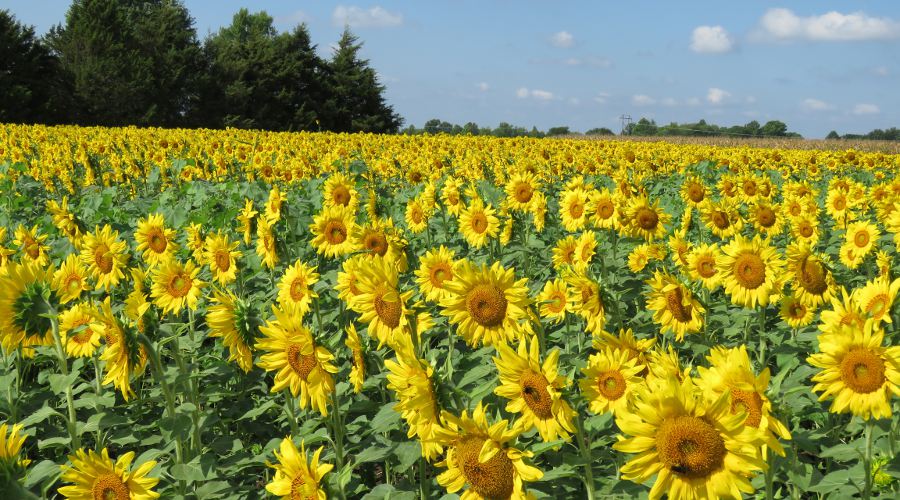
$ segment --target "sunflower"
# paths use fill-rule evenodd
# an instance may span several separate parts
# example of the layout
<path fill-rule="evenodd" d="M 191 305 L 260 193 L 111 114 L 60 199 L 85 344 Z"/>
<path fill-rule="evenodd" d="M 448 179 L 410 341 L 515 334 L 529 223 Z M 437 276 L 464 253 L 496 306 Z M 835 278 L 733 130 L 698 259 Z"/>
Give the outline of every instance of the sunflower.
<path fill-rule="evenodd" d="M 701 179 L 693 175 L 687 175 L 684 180 L 680 192 L 681 196 L 685 203 L 692 207 L 698 207 L 705 201 L 707 194 L 707 188 Z"/>
<path fill-rule="evenodd" d="M 854 262 L 844 262 L 850 269 L 855 269 L 861 261 L 872 251 L 874 244 L 880 236 L 880 232 L 876 226 L 866 221 L 859 221 L 848 224 L 846 233 L 844 247 L 853 248 Z M 842 251 L 840 252 L 842 259 L 846 252 Z"/>
<path fill-rule="evenodd" d="M 286 269 L 284 274 L 278 284 L 278 293 L 277 300 L 280 305 L 289 305 L 294 306 L 296 311 L 302 316 L 309 312 L 312 299 L 318 298 L 318 294 L 312 289 L 313 285 L 319 281 L 319 276 L 314 267 L 309 266 L 300 260 L 298 260 L 291 266 Z"/>
<path fill-rule="evenodd" d="M 343 261 L 341 265 L 341 269 L 337 274 L 337 283 L 334 288 L 338 293 L 338 297 L 342 300 L 349 306 L 353 298 L 360 293 L 359 285 L 359 281 L 362 269 L 367 260 L 364 255 L 358 254 Z"/>
<path fill-rule="evenodd" d="M 664 236 L 666 232 L 665 226 L 671 222 L 671 216 L 659 207 L 658 201 L 652 203 L 644 196 L 639 196 L 632 199 L 626 210 L 626 218 L 628 222 L 628 231 L 635 237 L 644 239 L 649 242 Z"/>
<path fill-rule="evenodd" d="M 105 386 L 111 382 L 122 395 L 124 400 L 128 401 L 134 394 L 130 382 L 132 377 L 136 377 L 142 374 L 146 366 L 148 359 L 144 347 L 139 344 L 136 331 L 131 323 L 123 322 L 112 314 L 108 297 L 102 307 L 102 312 L 94 316 L 94 321 L 90 325 L 91 330 L 104 337 L 107 346 L 99 358 L 105 362 L 106 374 L 102 382 Z"/>
<path fill-rule="evenodd" d="M 672 252 L 671 253 L 672 260 L 682 271 L 686 271 L 689 267 L 688 256 L 692 251 L 693 245 L 686 237 L 686 230 L 678 230 L 668 239 L 668 245 Z"/>
<path fill-rule="evenodd" d="M 900 289 L 900 278 L 890 281 L 889 277 L 879 276 L 853 292 L 854 300 L 859 306 L 863 313 L 869 315 L 878 325 L 882 322 L 888 323 L 892 323 L 890 312 L 897 294 Z"/>
<path fill-rule="evenodd" d="M 351 351 L 351 369 L 349 378 L 356 394 L 361 392 L 366 375 L 365 354 L 361 340 L 354 324 L 350 323 L 345 330 L 347 335 L 345 339 L 345 344 Z"/>
<path fill-rule="evenodd" d="M 53 286 L 57 293 L 61 304 L 70 302 L 79 298 L 84 291 L 90 291 L 90 286 L 87 280 L 87 271 L 82 262 L 77 254 L 69 254 L 62 265 L 53 275 Z"/>
<path fill-rule="evenodd" d="M 256 339 L 256 335 L 261 323 L 255 312 L 246 301 L 238 298 L 227 290 L 223 292 L 215 291 L 210 305 L 207 310 L 206 323 L 209 328 L 209 336 L 223 338 L 223 344 L 229 351 L 229 361 L 234 361 L 246 374 L 252 369 L 253 361 L 252 347 Z"/>
<path fill-rule="evenodd" d="M 849 412 L 866 420 L 870 418 L 890 418 L 892 414 L 891 407 L 891 397 L 900 395 L 900 346 L 882 347 L 884 333 L 873 318 L 865 321 L 863 329 L 840 324 L 832 333 L 820 333 L 818 352 L 807 358 L 808 364 L 823 369 L 811 378 L 816 384 L 812 391 L 822 393 L 819 400 L 834 398 L 829 411 L 836 413 Z"/>
<path fill-rule="evenodd" d="M 60 203 L 55 200 L 49 200 L 47 203 L 47 211 L 51 216 L 54 225 L 61 233 L 67 237 L 75 248 L 79 248 L 82 235 L 77 218 L 69 211 L 68 204 L 68 197 L 64 195 Z"/>
<path fill-rule="evenodd" d="M 647 309 L 654 312 L 653 317 L 654 322 L 661 326 L 661 333 L 672 332 L 675 336 L 677 341 L 682 341 L 685 334 L 700 332 L 703 326 L 705 309 L 689 289 L 668 272 L 656 271 L 651 279 L 646 282 L 651 288 L 647 301 Z"/>
<path fill-rule="evenodd" d="M 275 474 L 271 481 L 266 485 L 266 491 L 285 500 L 303 499 L 310 500 L 326 500 L 327 496 L 321 485 L 325 475 L 333 469 L 333 464 L 319 463 L 324 447 L 319 447 L 313 454 L 311 461 L 307 462 L 307 454 L 303 440 L 299 451 L 294 444 L 291 436 L 287 436 L 281 442 L 279 447 L 280 451 L 273 452 L 278 463 L 272 464 L 267 462 L 266 465 L 275 469 Z"/>
<path fill-rule="evenodd" d="M 310 230 L 315 237 L 311 240 L 311 245 L 316 248 L 318 253 L 333 258 L 349 254 L 357 248 L 352 236 L 356 230 L 354 218 L 354 211 L 348 207 L 340 206 L 324 207 L 321 212 L 314 217 L 314 221 L 310 226 Z"/>
<path fill-rule="evenodd" d="M 752 205 L 749 209 L 750 219 L 758 234 L 769 237 L 780 235 L 784 229 L 785 220 L 780 208 L 777 204 L 773 204 L 768 201 L 762 200 Z"/>
<path fill-rule="evenodd" d="M 57 300 L 50 283 L 51 272 L 34 262 L 19 264 L 11 261 L 0 273 L 0 344 L 7 352 L 21 346 L 27 348 L 36 345 L 47 345 L 52 343 L 51 322 L 45 315 L 53 310 Z M 33 354 L 30 349 L 26 354 Z"/>
<path fill-rule="evenodd" d="M 649 362 L 649 355 L 656 342 L 656 338 L 641 339 L 636 338 L 631 328 L 620 330 L 616 336 L 604 331 L 593 337 L 592 345 L 593 349 L 599 352 L 603 352 L 607 350 L 618 350 L 627 353 L 629 359 L 634 359 L 636 365 L 642 365 L 647 366 Z"/>
<path fill-rule="evenodd" d="M 120 500 L 152 500 L 161 496 L 152 490 L 160 479 L 147 476 L 156 465 L 155 461 L 146 461 L 129 472 L 135 456 L 133 451 L 122 454 L 114 464 L 105 447 L 100 453 L 89 450 L 78 449 L 68 457 L 73 465 L 67 467 L 63 465 L 62 481 L 73 484 L 59 488 L 58 493 L 66 498 L 81 500 L 113 499 Z"/>
<path fill-rule="evenodd" d="M 697 385 L 704 393 L 709 402 L 713 403 L 724 394 L 730 394 L 732 414 L 743 413 L 747 416 L 743 422 L 745 426 L 758 429 L 762 432 L 766 445 L 783 457 L 786 453 L 777 439 L 790 440 L 791 436 L 786 426 L 772 414 L 772 404 L 765 394 L 769 386 L 770 372 L 766 366 L 758 376 L 753 372 L 745 344 L 735 348 L 713 347 L 706 357 L 710 364 L 710 368 L 698 367 Z"/>
<path fill-rule="evenodd" d="M 323 187 L 324 191 L 323 205 L 328 206 L 336 206 L 347 207 L 355 213 L 359 203 L 359 198 L 358 193 L 355 187 L 355 183 L 347 174 L 336 172 L 329 177 L 325 182 Z"/>
<path fill-rule="evenodd" d="M 396 337 L 405 333 L 409 327 L 407 303 L 412 295 L 412 291 L 400 292 L 398 287 L 399 275 L 392 263 L 380 257 L 376 257 L 366 260 L 360 268 L 357 285 L 358 293 L 351 300 L 349 304 L 352 309 L 360 314 L 360 320 L 368 325 L 367 329 L 370 336 L 379 339 L 379 348 L 385 344 L 392 345 Z"/>
<path fill-rule="evenodd" d="M 523 459 L 532 457 L 532 453 L 509 446 L 509 442 L 515 439 L 521 432 L 518 426 L 509 429 L 506 419 L 489 425 L 485 408 L 479 401 L 470 417 L 465 409 L 460 417 L 444 412 L 444 420 L 448 423 L 440 434 L 447 447 L 446 459 L 438 464 L 448 469 L 437 477 L 438 483 L 446 488 L 449 493 L 455 493 L 467 486 L 466 491 L 459 497 L 463 500 L 501 499 L 522 500 L 528 498 L 522 483 L 536 481 L 543 477 L 542 471 L 526 463 Z"/>
<path fill-rule="evenodd" d="M 260 258 L 264 266 L 269 269 L 274 269 L 278 259 L 276 248 L 276 238 L 273 225 L 268 219 L 260 218 L 257 222 L 257 234 L 256 253 Z"/>
<path fill-rule="evenodd" d="M 27 437 L 23 430 L 23 426 L 19 424 L 8 425 L 7 423 L 3 423 L 0 427 L 0 475 L 8 475 L 4 479 L 16 481 L 24 476 L 26 467 L 31 463 L 31 460 L 18 456 Z M 11 472 L 12 478 L 8 476 Z"/>
<path fill-rule="evenodd" d="M 485 246 L 488 242 L 489 238 L 493 238 L 497 236 L 500 228 L 499 220 L 492 206 L 483 202 L 480 198 L 474 198 L 469 206 L 460 211 L 459 220 L 459 230 L 469 245 L 474 248 L 480 248 Z"/>
<path fill-rule="evenodd" d="M 534 196 L 532 204 L 533 223 L 536 233 L 542 233 L 546 223 L 547 203 L 545 195 L 539 191 Z"/>
<path fill-rule="evenodd" d="M 846 191 L 842 189 L 837 189 L 829 187 L 825 205 L 826 211 L 837 224 L 845 224 L 850 212 L 854 207 L 854 204 Z"/>
<path fill-rule="evenodd" d="M 165 223 L 161 214 L 152 214 L 138 222 L 134 237 L 138 244 L 137 251 L 142 253 L 142 258 L 151 268 L 172 257 L 179 248 L 174 239 L 176 232 L 165 227 Z"/>
<path fill-rule="evenodd" d="M 334 388 L 334 382 L 331 374 L 337 373 L 339 369 L 330 362 L 335 358 L 325 347 L 316 344 L 310 331 L 302 325 L 300 316 L 290 307 L 273 307 L 275 321 L 267 321 L 260 331 L 264 336 L 256 341 L 256 349 L 266 352 L 257 364 L 266 371 L 276 371 L 274 384 L 270 392 L 274 393 L 289 388 L 294 397 L 300 396 L 300 409 L 310 406 L 324 415 L 328 414 L 327 403 Z"/>
<path fill-rule="evenodd" d="M 245 199 L 245 204 L 239 215 L 237 217 L 239 224 L 239 231 L 241 231 L 243 235 L 243 239 L 245 244 L 249 245 L 251 241 L 253 226 L 253 222 L 258 213 L 254 207 L 253 201 L 249 199 Z"/>
<path fill-rule="evenodd" d="M 817 216 L 807 215 L 801 215 L 790 220 L 791 224 L 791 235 L 798 243 L 801 242 L 814 246 L 819 240 L 819 224 Z"/>
<path fill-rule="evenodd" d="M 782 297 L 779 309 L 779 315 L 791 328 L 796 329 L 809 325 L 813 321 L 814 315 L 814 310 L 809 306 L 795 296 L 791 295 L 787 295 Z"/>
<path fill-rule="evenodd" d="M 575 232 L 581 230 L 586 223 L 588 212 L 587 208 L 589 199 L 588 192 L 580 188 L 567 189 L 560 194 L 559 201 L 559 212 L 563 227 L 570 232 Z"/>
<path fill-rule="evenodd" d="M 191 223 L 184 229 L 187 242 L 186 246 L 191 252 L 192 257 L 195 262 L 200 263 L 204 262 L 203 253 L 206 246 L 206 240 L 201 224 L 195 223 Z"/>
<path fill-rule="evenodd" d="M 25 262 L 34 262 L 42 266 L 47 264 L 49 259 L 48 254 L 48 247 L 44 243 L 49 236 L 40 234 L 39 233 L 37 224 L 30 229 L 28 229 L 20 223 L 15 230 L 14 235 L 13 244 L 18 245 Z"/>
<path fill-rule="evenodd" d="M 524 432 L 536 427 L 544 442 L 554 441 L 558 438 L 568 440 L 573 431 L 572 422 L 574 411 L 561 395 L 568 385 L 566 378 L 558 373 L 559 349 L 553 349 L 546 355 L 546 359 L 541 364 L 538 338 L 532 338 L 530 342 L 522 339 L 516 352 L 506 344 L 502 343 L 496 345 L 498 356 L 492 357 L 499 373 L 499 385 L 495 388 L 494 393 L 509 400 L 506 410 L 512 413 L 521 414 L 517 422 Z"/>
<path fill-rule="evenodd" d="M 834 296 L 837 284 L 833 275 L 829 270 L 827 261 L 822 257 L 814 253 L 809 244 L 802 242 L 796 242 L 789 245 L 786 250 L 787 262 L 787 271 L 792 276 L 791 287 L 798 300 L 811 308 L 815 308 L 822 304 L 829 302 Z"/>
<path fill-rule="evenodd" d="M 632 399 L 634 391 L 644 382 L 640 375 L 645 370 L 645 366 L 637 363 L 638 359 L 626 350 L 612 349 L 608 347 L 603 350 L 590 356 L 587 365 L 582 371 L 583 377 L 580 381 L 581 394 L 588 401 L 591 413 L 600 414 L 610 412 L 614 415 L 628 411 L 628 406 Z"/>
<path fill-rule="evenodd" d="M 422 456 L 431 462 L 443 453 L 444 446 L 437 440 L 437 435 L 441 429 L 440 410 L 432 380 L 434 374 L 432 366 L 427 361 L 416 357 L 410 338 L 405 337 L 394 345 L 396 358 L 385 360 L 387 388 L 395 392 L 398 401 L 394 408 L 406 422 L 408 427 L 407 437 L 417 437 L 420 443 Z"/>
<path fill-rule="evenodd" d="M 654 260 L 659 261 L 665 259 L 665 248 L 660 244 L 643 243 L 634 247 L 627 257 L 628 267 L 633 273 L 639 273 L 644 270 L 649 263 Z"/>
<path fill-rule="evenodd" d="M 448 214 L 452 216 L 459 216 L 464 207 L 460 196 L 459 183 L 455 178 L 449 177 L 445 182 L 441 192 L 441 200 Z"/>
<path fill-rule="evenodd" d="M 277 185 L 273 185 L 270 191 L 266 202 L 263 217 L 273 225 L 281 219 L 282 206 L 285 198 Z"/>
<path fill-rule="evenodd" d="M 231 242 L 227 235 L 220 232 L 218 232 L 206 238 L 206 245 L 204 250 L 203 261 L 208 264 L 214 280 L 217 281 L 220 286 L 224 286 L 231 282 L 235 281 L 238 269 L 235 261 L 241 256 L 241 252 L 237 248 L 241 242 L 237 241 Z"/>
<path fill-rule="evenodd" d="M 59 331 L 62 344 L 66 347 L 67 355 L 74 357 L 92 357 L 100 342 L 100 333 L 91 328 L 91 324 L 98 313 L 95 308 L 86 303 L 79 303 L 59 314 Z"/>
<path fill-rule="evenodd" d="M 428 215 L 423 207 L 421 201 L 417 198 L 409 200 L 406 206 L 405 219 L 407 227 L 411 233 L 416 234 L 426 231 L 428 227 Z"/>
<path fill-rule="evenodd" d="M 446 286 L 454 279 L 455 252 L 442 245 L 438 248 L 429 250 L 420 258 L 420 267 L 415 271 L 417 284 L 421 293 L 428 301 L 439 302 L 451 294 Z"/>
<path fill-rule="evenodd" d="M 549 319 L 554 323 L 558 323 L 564 319 L 567 312 L 572 312 L 572 299 L 570 295 L 570 290 L 567 284 L 564 280 L 558 278 L 546 282 L 537 299 L 539 304 L 539 311 L 541 318 Z"/>
<path fill-rule="evenodd" d="M 172 259 L 163 263 L 153 271 L 153 282 L 151 290 L 151 295 L 154 299 L 155 304 L 162 309 L 163 313 L 171 312 L 177 315 L 186 307 L 196 310 L 201 288 L 206 284 L 196 278 L 200 268 L 196 268 L 193 262 L 189 260 L 185 264 L 181 264 L 177 259 Z"/>
<path fill-rule="evenodd" d="M 576 267 L 578 260 L 578 248 L 579 242 L 574 236 L 568 235 L 558 241 L 552 250 L 552 262 L 557 271 L 562 271 L 566 266 Z"/>
<path fill-rule="evenodd" d="M 588 210 L 591 215 L 591 221 L 595 227 L 605 229 L 615 229 L 618 224 L 618 220 L 617 201 L 607 188 L 593 192 L 588 206 Z"/>
<path fill-rule="evenodd" d="M 703 400 L 691 379 L 687 378 L 682 382 L 672 379 L 661 380 L 652 387 L 644 387 L 637 392 L 632 411 L 616 414 L 616 423 L 623 434 L 613 448 L 622 452 L 636 454 L 621 470 L 623 479 L 644 483 L 655 475 L 656 479 L 649 493 L 649 498 L 658 499 L 667 494 L 670 500 L 729 497 L 741 498 L 741 492 L 752 493 L 754 489 L 749 482 L 753 472 L 767 467 L 758 456 L 759 448 L 763 443 L 759 430 L 744 426 L 745 413 L 731 413 L 729 395 L 724 395 L 711 403 Z"/>
<path fill-rule="evenodd" d="M 457 330 L 469 345 L 473 346 L 480 342 L 486 345 L 493 345 L 519 337 L 523 331 L 521 323 L 526 316 L 526 309 L 529 304 L 526 277 L 516 281 L 514 270 L 502 268 L 499 262 L 494 262 L 490 268 L 483 264 L 479 268 L 467 260 L 461 260 L 455 278 L 447 285 L 450 295 L 441 301 L 442 313 L 449 318 L 450 324 L 457 325 Z"/>
<path fill-rule="evenodd" d="M 673 349 L 672 345 L 667 345 L 665 349 L 658 345 L 646 353 L 647 363 L 647 371 L 644 375 L 645 379 L 648 384 L 668 380 L 681 382 L 690 379 L 691 366 L 683 366 L 680 358 L 677 352 Z"/>
<path fill-rule="evenodd" d="M 88 271 L 95 280 L 97 289 L 110 290 L 115 287 L 124 276 L 123 270 L 128 259 L 126 243 L 118 239 L 119 232 L 114 230 L 107 224 L 102 229 L 98 227 L 91 233 L 85 234 L 80 255 L 83 264 L 88 267 Z"/>
<path fill-rule="evenodd" d="M 733 203 L 724 199 L 719 201 L 714 201 L 708 200 L 701 208 L 701 216 L 707 228 L 716 236 L 723 240 L 730 238 L 741 231 L 744 222 Z"/>
<path fill-rule="evenodd" d="M 536 191 L 540 188 L 540 183 L 532 172 L 523 172 L 512 175 L 505 185 L 506 200 L 510 209 L 521 212 L 529 211 Z"/>
<path fill-rule="evenodd" d="M 406 272 L 407 262 L 405 248 L 407 243 L 395 228 L 391 218 L 379 218 L 372 221 L 358 228 L 358 233 L 353 236 L 362 251 L 371 256 L 377 255 L 397 263 L 399 272 Z"/>
<path fill-rule="evenodd" d="M 783 264 L 775 248 L 770 245 L 768 240 L 763 240 L 757 235 L 751 240 L 739 235 L 722 247 L 722 254 L 717 261 L 719 271 L 722 275 L 725 291 L 731 298 L 732 303 L 749 308 L 755 308 L 757 304 L 764 306 L 768 305 L 771 296 L 780 293 L 780 280 Z"/>
<path fill-rule="evenodd" d="M 573 272 L 564 274 L 563 278 L 569 286 L 573 297 L 572 309 L 586 320 L 586 329 L 594 335 L 598 335 L 602 332 L 606 322 L 605 306 L 601 294 L 601 288 L 598 282 L 586 274 Z"/>

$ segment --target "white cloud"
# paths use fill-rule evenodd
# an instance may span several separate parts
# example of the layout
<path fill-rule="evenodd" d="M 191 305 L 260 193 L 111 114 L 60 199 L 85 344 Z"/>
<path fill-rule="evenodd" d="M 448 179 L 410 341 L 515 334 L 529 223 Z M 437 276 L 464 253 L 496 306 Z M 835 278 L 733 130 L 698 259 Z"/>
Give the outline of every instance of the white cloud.
<path fill-rule="evenodd" d="M 673 107 L 678 105 L 678 101 L 675 99 L 671 97 L 665 97 L 667 98 L 663 98 L 660 102 L 663 106 L 672 107 Z"/>
<path fill-rule="evenodd" d="M 637 94 L 632 96 L 632 103 L 637 106 L 648 106 L 656 104 L 656 100 L 650 96 L 642 94 Z"/>
<path fill-rule="evenodd" d="M 566 48 L 570 47 L 574 45 L 574 38 L 572 34 L 566 31 L 561 31 L 551 36 L 550 42 L 553 46 L 561 48 Z"/>
<path fill-rule="evenodd" d="M 480 91 L 485 92 L 489 90 L 490 88 L 489 84 L 486 82 L 481 82 L 476 84 L 476 86 Z"/>
<path fill-rule="evenodd" d="M 730 93 L 722 89 L 712 87 L 708 89 L 706 100 L 712 104 L 717 105 L 722 104 L 725 99 L 731 95 Z"/>
<path fill-rule="evenodd" d="M 702 53 L 725 53 L 731 51 L 734 45 L 732 38 L 722 26 L 699 26 L 693 30 L 690 48 L 695 52 Z"/>
<path fill-rule="evenodd" d="M 610 96 L 610 94 L 605 92 L 600 92 L 593 98 L 594 102 L 595 102 L 599 104 L 606 104 L 608 99 Z"/>
<path fill-rule="evenodd" d="M 348 6 L 339 5 L 334 10 L 332 16 L 332 23 L 336 26 L 341 26 L 348 25 L 354 28 L 383 28 L 396 27 L 403 24 L 403 18 L 402 14 L 396 13 L 392 13 L 379 6 L 375 6 L 368 9 L 364 9 L 356 6 Z"/>
<path fill-rule="evenodd" d="M 880 113 L 880 109 L 877 105 L 861 103 L 854 106 L 852 113 L 855 115 L 871 115 Z"/>
<path fill-rule="evenodd" d="M 516 96 L 521 99 L 530 98 L 547 101 L 557 99 L 557 97 L 551 92 L 539 89 L 529 89 L 525 87 L 520 87 L 516 92 Z"/>
<path fill-rule="evenodd" d="M 821 100 L 812 98 L 808 98 L 803 100 L 800 104 L 801 108 L 807 111 L 824 111 L 833 109 L 832 105 Z"/>
<path fill-rule="evenodd" d="M 881 40 L 900 37 L 900 23 L 892 19 L 871 17 L 862 12 L 856 12 L 847 14 L 831 11 L 824 14 L 805 17 L 797 16 L 793 11 L 783 8 L 775 8 L 767 11 L 760 20 L 760 37 L 768 39 L 785 40 L 840 41 Z"/>

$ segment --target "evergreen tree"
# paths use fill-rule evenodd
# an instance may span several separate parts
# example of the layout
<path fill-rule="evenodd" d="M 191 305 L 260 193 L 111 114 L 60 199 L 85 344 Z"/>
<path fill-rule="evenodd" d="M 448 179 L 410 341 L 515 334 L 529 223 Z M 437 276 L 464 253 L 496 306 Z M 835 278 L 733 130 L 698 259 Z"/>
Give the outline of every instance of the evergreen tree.
<path fill-rule="evenodd" d="M 378 82 L 376 71 L 369 66 L 369 61 L 359 57 L 359 52 L 362 45 L 346 27 L 329 64 L 329 84 L 330 98 L 328 102 L 328 116 L 327 129 L 343 132 L 355 132 L 392 133 L 398 130 L 403 121 L 385 101 L 383 94 L 385 87 Z"/>
<path fill-rule="evenodd" d="M 68 108 L 65 97 L 67 95 L 65 82 L 59 69 L 58 62 L 49 51 L 35 36 L 33 27 L 22 25 L 7 10 L 0 10 L 0 122 L 39 123 L 52 123 L 66 120 L 65 112 Z"/>

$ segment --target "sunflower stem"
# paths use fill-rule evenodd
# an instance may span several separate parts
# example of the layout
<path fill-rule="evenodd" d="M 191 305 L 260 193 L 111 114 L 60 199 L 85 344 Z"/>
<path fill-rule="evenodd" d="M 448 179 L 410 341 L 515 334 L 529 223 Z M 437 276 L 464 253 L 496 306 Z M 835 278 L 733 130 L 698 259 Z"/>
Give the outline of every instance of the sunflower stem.
<path fill-rule="evenodd" d="M 200 426 L 199 399 L 199 385 L 196 377 L 191 377 L 192 373 L 184 373 L 188 378 L 191 402 L 194 406 L 192 413 L 193 432 L 192 439 L 192 444 L 196 455 L 199 456 L 202 451 L 202 438 Z M 195 337 L 194 318 L 194 310 L 189 308 L 188 311 L 188 322 L 189 336 L 191 343 L 191 362 L 190 366 L 192 369 L 197 366 L 196 355 Z"/>
<path fill-rule="evenodd" d="M 71 448 L 73 452 L 81 448 L 80 438 L 77 432 L 77 420 L 71 384 L 66 383 L 65 392 L 68 414 L 67 428 L 70 436 Z M 55 309 L 50 308 L 51 313 L 49 318 L 51 323 L 51 328 L 53 337 L 60 363 L 60 371 L 65 378 L 68 378 L 69 373 L 67 356 L 60 336 L 58 319 Z"/>
<path fill-rule="evenodd" d="M 455 349 L 455 328 L 450 326 L 448 336 L 448 350 L 445 365 L 445 370 L 447 374 L 448 381 L 452 386 L 453 380 L 453 365 L 452 360 L 453 356 L 453 352 Z"/>
<path fill-rule="evenodd" d="M 774 480 L 774 462 L 770 447 L 766 447 L 765 457 L 764 458 L 767 466 L 764 473 L 765 485 L 765 498 L 768 500 L 774 499 L 774 490 L 773 486 Z"/>
<path fill-rule="evenodd" d="M 766 306 L 761 306 L 758 313 L 759 323 L 758 338 L 759 336 L 759 358 L 758 362 L 761 369 L 767 366 L 766 359 L 767 342 L 766 331 Z"/>
<path fill-rule="evenodd" d="M 420 498 L 423 500 L 429 498 L 429 485 L 426 477 L 427 471 L 427 464 L 424 458 L 420 457 L 418 466 L 419 472 L 418 476 Z"/>
<path fill-rule="evenodd" d="M 292 436 L 300 436 L 296 415 L 295 398 L 288 388 L 287 390 L 283 391 L 285 395 L 285 408 L 287 413 L 287 417 L 291 431 Z"/>
<path fill-rule="evenodd" d="M 584 429 L 582 418 L 580 413 L 576 413 L 576 437 L 580 451 L 585 462 L 584 464 L 585 476 L 583 480 L 586 492 L 586 498 L 589 500 L 594 500 L 594 483 L 592 467 L 591 446 L 590 441 Z"/>
<path fill-rule="evenodd" d="M 175 397 L 165 377 L 159 355 L 158 351 L 146 335 L 138 334 L 138 340 L 145 349 L 152 369 L 151 371 L 154 377 L 159 384 L 163 392 L 166 403 L 166 412 L 169 419 L 175 420 Z M 176 464 L 183 464 L 183 445 L 181 435 L 175 435 L 175 444 Z M 184 491 L 184 482 L 180 480 L 181 490 Z"/>
<path fill-rule="evenodd" d="M 333 419 L 333 430 L 334 436 L 336 469 L 340 472 L 343 468 L 344 464 L 343 437 L 343 423 L 341 419 L 340 406 L 340 402 L 337 391 L 337 384 L 335 384 L 332 394 L 334 410 L 332 415 Z M 343 490 L 343 484 L 340 487 L 340 498 L 347 498 Z"/>
<path fill-rule="evenodd" d="M 872 436 L 875 423 L 874 418 L 869 418 L 865 423 L 865 444 L 864 467 L 865 480 L 864 485 L 864 489 L 862 497 L 863 500 L 869 500 L 871 497 L 873 480 L 872 475 L 873 436 Z"/>
<path fill-rule="evenodd" d="M 102 372 L 100 364 L 99 354 L 95 353 L 92 357 L 95 375 L 95 391 L 97 398 L 98 405 L 95 405 L 95 411 L 100 412 L 99 401 L 102 397 L 103 393 L 102 378 Z M 99 449 L 103 448 L 103 436 L 102 432 L 99 428 L 96 433 L 96 448 Z"/>

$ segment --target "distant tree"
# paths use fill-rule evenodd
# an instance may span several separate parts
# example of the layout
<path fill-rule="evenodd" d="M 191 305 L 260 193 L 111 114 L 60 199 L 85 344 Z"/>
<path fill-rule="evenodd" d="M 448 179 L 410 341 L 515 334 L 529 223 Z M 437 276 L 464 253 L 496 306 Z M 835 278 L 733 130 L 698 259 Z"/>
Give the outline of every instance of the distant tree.
<path fill-rule="evenodd" d="M 763 125 L 760 131 L 761 135 L 766 136 L 785 136 L 787 132 L 787 125 L 780 121 L 776 120 L 772 120 Z"/>
<path fill-rule="evenodd" d="M 603 127 L 599 127 L 597 128 L 593 128 L 586 131 L 584 135 L 615 135 L 611 129 Z"/>
<path fill-rule="evenodd" d="M 33 123 L 37 122 L 50 123 L 67 120 L 69 107 L 66 97 L 67 84 L 60 70 L 57 59 L 51 54 L 49 49 L 36 38 L 33 27 L 22 25 L 8 10 L 0 10 L 0 122 Z"/>
<path fill-rule="evenodd" d="M 744 132 L 748 135 L 759 135 L 761 130 L 761 126 L 757 120 L 753 120 L 744 125 Z"/>
<path fill-rule="evenodd" d="M 379 82 L 375 70 L 369 66 L 369 61 L 358 57 L 362 45 L 346 26 L 329 63 L 329 121 L 328 128 L 335 131 L 354 132 L 396 132 L 403 121 L 386 102 L 383 94 L 385 89 Z"/>
<path fill-rule="evenodd" d="M 432 134 L 436 134 L 440 132 L 441 120 L 435 118 L 429 120 L 425 123 L 423 128 L 425 133 Z"/>
<path fill-rule="evenodd" d="M 47 36 L 48 43 L 59 58 L 62 68 L 71 78 L 79 123 L 109 125 L 176 125 L 183 122 L 196 95 L 198 75 L 201 71 L 201 53 L 192 18 L 179 0 L 74 0 L 66 14 L 65 24 L 54 27 Z"/>
<path fill-rule="evenodd" d="M 463 133 L 477 136 L 480 132 L 480 128 L 476 123 L 472 122 L 467 122 L 463 127 Z"/>
<path fill-rule="evenodd" d="M 835 139 L 840 139 L 840 135 L 835 131 L 833 130 L 831 131 L 830 131 L 826 137 L 826 139 L 832 140 Z"/>
<path fill-rule="evenodd" d="M 630 124 L 629 135 L 646 136 L 650 136 L 657 135 L 658 127 L 654 120 L 648 120 L 642 117 L 637 123 Z"/>
<path fill-rule="evenodd" d="M 552 136 L 567 135 L 571 133 L 568 126 L 559 126 L 557 127 L 552 127 L 547 131 L 546 136 Z"/>

